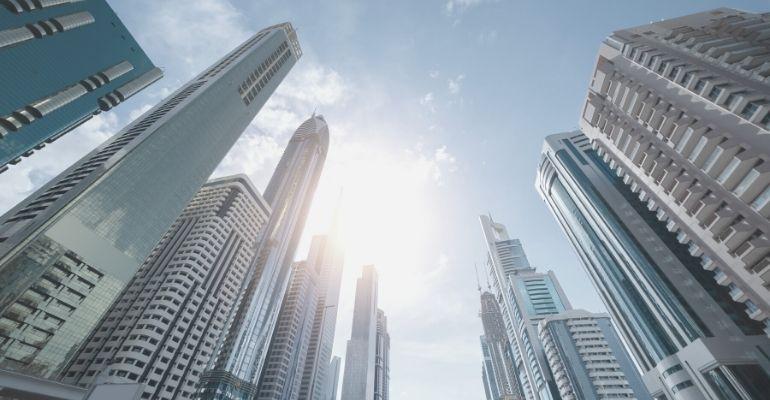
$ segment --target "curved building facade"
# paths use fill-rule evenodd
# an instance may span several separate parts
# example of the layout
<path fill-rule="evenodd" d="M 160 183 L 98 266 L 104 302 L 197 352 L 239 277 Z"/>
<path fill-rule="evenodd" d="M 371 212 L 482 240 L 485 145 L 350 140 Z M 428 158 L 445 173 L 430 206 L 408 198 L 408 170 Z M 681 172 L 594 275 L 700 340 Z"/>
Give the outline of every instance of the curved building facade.
<path fill-rule="evenodd" d="M 323 167 L 329 144 L 329 133 L 327 124 L 322 116 L 313 115 L 295 131 L 264 193 L 264 198 L 271 205 L 272 213 L 259 242 L 255 257 L 245 278 L 245 287 L 229 331 L 220 345 L 208 371 L 204 375 L 198 399 L 230 399 L 255 397 L 276 321 L 288 283 L 290 268 Z"/>
<path fill-rule="evenodd" d="M 730 288 L 720 284 L 718 274 L 708 268 L 710 264 L 678 234 L 671 231 L 662 213 L 649 205 L 643 190 L 625 180 L 609 160 L 601 155 L 587 137 L 577 132 L 549 136 L 546 140 L 537 179 L 537 188 L 572 244 L 614 321 L 626 347 L 643 375 L 645 384 L 655 399 L 763 399 L 760 382 L 770 382 L 770 341 L 763 330 L 765 325 L 753 319 L 741 304 L 731 299 Z"/>

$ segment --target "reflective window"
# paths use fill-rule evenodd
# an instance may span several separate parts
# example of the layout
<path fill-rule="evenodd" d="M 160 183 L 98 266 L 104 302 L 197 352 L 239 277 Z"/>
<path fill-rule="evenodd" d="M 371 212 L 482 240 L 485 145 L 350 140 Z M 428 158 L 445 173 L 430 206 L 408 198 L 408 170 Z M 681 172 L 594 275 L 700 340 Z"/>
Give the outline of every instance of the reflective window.
<path fill-rule="evenodd" d="M 770 186 L 768 186 L 752 201 L 751 206 L 753 209 L 758 210 L 762 209 L 767 203 L 770 198 Z"/>
<path fill-rule="evenodd" d="M 735 170 L 740 163 L 740 160 L 736 157 L 735 156 L 717 178 L 718 182 L 723 184 L 727 179 Z"/>
<path fill-rule="evenodd" d="M 675 148 L 677 152 L 681 153 L 687 143 L 691 137 L 694 131 L 695 130 L 691 127 L 687 127 L 687 128 L 683 136 L 677 144 Z"/>
<path fill-rule="evenodd" d="M 760 174 L 756 169 L 751 169 L 747 174 L 741 181 L 735 189 L 733 189 L 733 193 L 737 196 L 741 196 L 750 185 L 758 178 Z"/>

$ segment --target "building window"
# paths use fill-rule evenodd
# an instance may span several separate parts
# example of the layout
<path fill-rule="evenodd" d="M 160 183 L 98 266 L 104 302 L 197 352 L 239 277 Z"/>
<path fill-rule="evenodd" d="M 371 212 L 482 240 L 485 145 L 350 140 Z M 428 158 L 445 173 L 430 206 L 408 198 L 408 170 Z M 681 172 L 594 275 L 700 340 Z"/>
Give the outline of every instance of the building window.
<path fill-rule="evenodd" d="M 707 143 L 707 140 L 705 136 L 702 136 L 697 143 L 695 147 L 688 157 L 689 161 L 694 161 L 700 154 L 703 149 Z"/>
<path fill-rule="evenodd" d="M 770 198 L 770 185 L 769 185 L 752 201 L 751 206 L 755 210 L 761 210 L 767 203 Z"/>
<path fill-rule="evenodd" d="M 735 156 L 726 167 L 720 174 L 717 178 L 717 180 L 720 184 L 724 184 L 724 183 L 728 178 L 735 170 L 740 163 L 740 160 Z"/>
<path fill-rule="evenodd" d="M 694 74 L 694 71 L 687 71 L 683 76 L 681 81 L 680 82 L 683 86 L 687 86 L 692 78 Z"/>
<path fill-rule="evenodd" d="M 736 187 L 732 192 L 737 196 L 741 196 L 759 176 L 761 174 L 755 169 L 751 169 L 747 174 Z"/>
<path fill-rule="evenodd" d="M 723 92 L 724 88 L 721 86 L 714 86 L 710 91 L 707 96 L 707 98 L 713 101 L 716 101 L 720 94 Z"/>
<path fill-rule="evenodd" d="M 740 113 L 741 116 L 746 119 L 750 119 L 759 108 L 759 103 L 755 101 L 753 101 L 746 104 Z"/>
<path fill-rule="evenodd" d="M 668 75 L 668 78 L 674 80 L 676 77 L 682 69 L 682 66 L 677 66 L 672 68 Z"/>
<path fill-rule="evenodd" d="M 672 389 L 672 393 L 676 393 L 680 391 L 693 386 L 693 384 L 691 380 L 687 380 L 673 386 Z"/>
<path fill-rule="evenodd" d="M 687 143 L 691 137 L 694 132 L 694 130 L 692 127 L 688 127 L 685 132 L 683 136 L 677 144 L 678 145 L 674 148 L 677 152 L 681 153 Z"/>
<path fill-rule="evenodd" d="M 693 89 L 694 92 L 700 94 L 700 93 L 704 88 L 706 85 L 706 80 L 704 79 L 700 79 L 695 85 Z"/>

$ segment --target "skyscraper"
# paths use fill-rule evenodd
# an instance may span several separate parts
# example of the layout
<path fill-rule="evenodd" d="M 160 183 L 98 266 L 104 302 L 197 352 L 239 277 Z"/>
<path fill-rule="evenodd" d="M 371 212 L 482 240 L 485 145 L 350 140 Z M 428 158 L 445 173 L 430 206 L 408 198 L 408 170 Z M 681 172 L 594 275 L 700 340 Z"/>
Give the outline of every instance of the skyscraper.
<path fill-rule="evenodd" d="M 294 400 L 298 398 L 301 380 L 309 345 L 314 316 L 318 298 L 317 294 L 319 277 L 314 268 L 305 261 L 300 261 L 293 265 L 289 287 L 284 297 L 266 359 L 266 365 L 263 370 L 257 391 L 256 400 Z"/>
<path fill-rule="evenodd" d="M 300 125 L 292 137 L 265 191 L 264 197 L 271 206 L 272 214 L 263 232 L 256 255 L 245 279 L 246 286 L 228 333 L 218 348 L 216 357 L 204 375 L 198 397 L 204 399 L 252 398 L 256 394 L 258 382 L 265 364 L 265 357 L 288 282 L 289 268 L 295 253 L 325 160 L 329 143 L 329 130 L 322 116 L 314 115 Z"/>
<path fill-rule="evenodd" d="M 748 13 L 727 8 L 713 10 L 614 32 L 602 43 L 580 121 L 580 128 L 594 144 L 598 152 L 668 226 L 691 251 L 704 262 L 704 269 L 720 274 L 719 284 L 730 288 L 730 297 L 746 309 L 752 319 L 770 326 L 770 171 L 770 144 L 764 139 L 770 131 L 770 91 L 766 61 L 770 46 L 766 38 L 770 15 Z"/>
<path fill-rule="evenodd" d="M 375 385 L 374 400 L 389 400 L 390 362 L 389 356 L 390 352 L 390 337 L 387 328 L 387 318 L 383 310 L 379 309 L 377 311 L 376 343 L 375 364 Z"/>
<path fill-rule="evenodd" d="M 315 236 L 312 241 L 308 261 L 320 275 L 320 286 L 318 294 L 318 303 L 316 308 L 308 353 L 306 358 L 299 396 L 299 400 L 324 400 L 327 395 L 327 388 L 332 379 L 337 379 L 329 369 L 332 356 L 332 349 L 334 341 L 341 281 L 344 259 L 344 252 L 339 236 L 339 208 L 329 235 Z"/>
<path fill-rule="evenodd" d="M 145 384 L 142 398 L 163 399 L 189 399 L 194 394 L 201 375 L 217 344 L 237 299 L 250 261 L 254 256 L 260 228 L 265 225 L 271 210 L 245 175 L 238 175 L 212 180 L 203 186 L 161 240 L 71 362 L 64 376 L 64 381 L 86 387 L 101 383 L 117 383 L 138 382 Z"/>
<path fill-rule="evenodd" d="M 619 172 L 620 165 L 609 161 L 593 148 L 589 139 L 578 132 L 550 136 L 546 139 L 537 179 L 537 187 L 576 251 L 610 314 L 629 352 L 642 372 L 645 384 L 655 399 L 764 399 L 763 389 L 756 382 L 770 382 L 770 363 L 765 355 L 770 353 L 770 341 L 763 332 L 764 324 L 751 318 L 742 305 L 731 298 L 732 288 L 721 284 L 725 279 L 701 253 L 676 232 L 661 210 L 651 206 L 643 189 Z"/>
<path fill-rule="evenodd" d="M 514 369 L 518 372 L 517 380 L 520 385 L 521 394 L 528 400 L 542 400 L 558 398 L 558 391 L 550 374 L 537 333 L 537 323 L 547 316 L 572 309 L 553 272 L 539 273 L 530 265 L 519 239 L 510 239 L 504 225 L 494 222 L 490 217 L 482 215 L 480 220 L 487 247 L 488 259 L 487 266 L 497 301 L 500 306 L 509 342 L 513 353 Z"/>
<path fill-rule="evenodd" d="M 338 384 L 340 376 L 341 358 L 335 355 L 330 363 L 328 376 L 325 392 L 325 397 L 322 398 L 325 400 L 336 400 L 338 391 Z"/>
<path fill-rule="evenodd" d="M 629 358 L 611 323 L 608 315 L 590 313 L 583 310 L 571 310 L 556 315 L 548 316 L 539 323 L 539 333 L 542 344 L 562 400 L 592 400 L 624 398 L 645 400 L 650 398 L 633 361 Z"/>
<path fill-rule="evenodd" d="M 0 282 L 14 282 L 0 287 L 0 367 L 50 377 L 58 374 L 164 234 L 205 181 L 300 56 L 296 34 L 289 23 L 262 30 L 61 174 L 0 218 Z"/>
<path fill-rule="evenodd" d="M 362 276 L 357 281 L 351 338 L 347 343 L 341 400 L 375 400 L 375 374 L 377 351 L 377 323 L 378 279 L 374 265 L 363 266 Z"/>
<path fill-rule="evenodd" d="M 162 71 L 154 66 L 120 20 L 104 0 L 82 1 L 5 1 L 0 9 L 0 61 L 3 71 L 0 78 L 0 173 L 8 168 L 7 164 L 14 164 L 75 128 L 99 112 L 109 110 L 162 77 Z"/>
<path fill-rule="evenodd" d="M 481 318 L 484 332 L 480 339 L 481 340 L 482 354 L 484 358 L 483 369 L 484 384 L 487 389 L 488 400 L 498 400 L 502 398 L 516 400 L 522 400 L 521 386 L 518 380 L 518 374 L 513 363 L 514 358 L 499 305 L 494 295 L 488 292 L 482 292 L 480 296 L 481 302 L 481 310 L 479 314 Z"/>

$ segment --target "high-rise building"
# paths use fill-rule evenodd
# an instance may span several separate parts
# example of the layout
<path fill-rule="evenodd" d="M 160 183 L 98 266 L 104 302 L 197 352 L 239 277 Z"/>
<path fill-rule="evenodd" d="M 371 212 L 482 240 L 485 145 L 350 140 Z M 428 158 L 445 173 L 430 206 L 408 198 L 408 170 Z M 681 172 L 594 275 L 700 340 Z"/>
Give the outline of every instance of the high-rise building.
<path fill-rule="evenodd" d="M 104 0 L 90 0 L 84 1 L 62 0 L 58 1 L 3 1 L 0 10 L 0 62 L 3 72 L 0 77 L 0 172 L 60 137 L 102 111 L 107 111 L 162 77 L 162 71 L 154 66 L 120 20 Z"/>
<path fill-rule="evenodd" d="M 308 263 L 312 264 L 315 269 L 320 276 L 320 285 L 317 305 L 315 313 L 309 348 L 305 363 L 299 395 L 299 400 L 324 400 L 328 393 L 328 387 L 332 379 L 337 379 L 329 369 L 332 358 L 332 351 L 335 334 L 342 273 L 344 261 L 344 251 L 339 236 L 339 213 L 334 218 L 330 234 L 315 236 L 312 240 Z"/>
<path fill-rule="evenodd" d="M 289 287 L 283 300 L 271 342 L 267 353 L 266 364 L 262 373 L 257 391 L 256 400 L 294 400 L 298 398 L 301 380 L 309 345 L 318 296 L 317 294 L 319 277 L 314 268 L 306 261 L 300 261 L 293 265 Z"/>
<path fill-rule="evenodd" d="M 482 354 L 484 358 L 483 364 L 483 374 L 488 400 L 498 400 L 502 398 L 510 398 L 514 400 L 522 400 L 521 385 L 518 380 L 518 374 L 513 363 L 514 358 L 499 305 L 492 293 L 482 292 L 480 296 L 481 300 L 481 308 L 480 315 L 482 322 L 484 333 L 481 337 Z"/>
<path fill-rule="evenodd" d="M 216 355 L 203 377 L 198 399 L 218 399 L 251 398 L 256 394 L 258 382 L 265 364 L 265 357 L 288 282 L 290 266 L 294 256 L 326 157 L 329 143 L 329 130 L 322 116 L 314 115 L 300 125 L 292 137 L 263 195 L 272 208 L 271 217 L 263 231 L 257 252 L 245 279 L 246 285 L 228 333 L 220 343 Z"/>
<path fill-rule="evenodd" d="M 506 331 L 513 355 L 514 368 L 518 375 L 517 380 L 520 386 L 521 395 L 528 400 L 547 400 L 558 398 L 558 391 L 550 374 L 537 333 L 537 323 L 547 316 L 572 309 L 553 272 L 539 273 L 530 264 L 519 240 L 510 238 L 504 225 L 494 222 L 490 217 L 482 215 L 480 220 L 487 247 L 488 260 L 487 265 L 492 287 L 501 310 Z"/>
<path fill-rule="evenodd" d="M 239 175 L 209 181 L 199 191 L 167 232 L 71 362 L 64 376 L 64 381 L 86 387 L 102 383 L 121 383 L 136 382 L 145 384 L 142 398 L 163 399 L 189 399 L 194 394 L 199 380 L 214 350 L 237 299 L 250 261 L 254 256 L 260 229 L 269 218 L 270 208 L 245 175 Z"/>
<path fill-rule="evenodd" d="M 375 369 L 375 385 L 374 400 L 389 400 L 390 362 L 389 356 L 390 352 L 390 337 L 387 328 L 387 318 L 383 310 L 377 309 L 376 338 Z"/>
<path fill-rule="evenodd" d="M 650 398 L 635 365 L 626 352 L 611 323 L 608 315 L 591 313 L 583 310 L 571 310 L 560 314 L 548 316 L 539 323 L 539 333 L 547 359 L 562 400 L 592 400 L 624 398 L 646 400 Z"/>
<path fill-rule="evenodd" d="M 599 146 L 578 132 L 549 136 L 545 141 L 536 186 L 578 254 L 589 276 L 606 306 L 627 349 L 641 371 L 649 392 L 657 399 L 759 399 L 765 397 L 757 382 L 770 382 L 770 362 L 766 356 L 770 351 L 770 340 L 763 332 L 764 324 L 754 319 L 741 303 L 734 301 L 733 289 L 722 284 L 726 278 L 713 268 L 712 261 L 703 257 L 698 248 L 689 243 L 659 208 L 653 207 L 645 191 L 622 171 L 621 165 L 610 161 L 591 145 Z"/>
<path fill-rule="evenodd" d="M 770 14 L 753 14 L 726 8 L 708 11 L 614 32 L 602 43 L 586 101 L 580 117 L 580 128 L 593 143 L 598 152 L 668 226 L 704 263 L 704 268 L 720 275 L 720 285 L 729 287 L 734 301 L 741 303 L 753 319 L 770 325 L 770 147 L 765 138 L 770 132 L 770 88 L 767 59 L 770 49 L 766 31 Z"/>
<path fill-rule="evenodd" d="M 362 276 L 357 280 L 351 337 L 347 343 L 345 364 L 341 397 L 342 400 L 374 400 L 375 392 L 375 373 L 377 346 L 377 324 L 378 280 L 374 265 L 363 266 Z"/>
<path fill-rule="evenodd" d="M 330 363 L 328 371 L 329 371 L 327 380 L 324 400 L 337 400 L 338 384 L 340 376 L 341 358 L 335 355 Z"/>
<path fill-rule="evenodd" d="M 289 23 L 262 30 L 61 174 L 0 218 L 0 281 L 14 284 L 0 286 L 0 367 L 50 377 L 58 374 L 153 249 L 158 241 L 184 209 L 300 56 L 296 34 Z"/>

